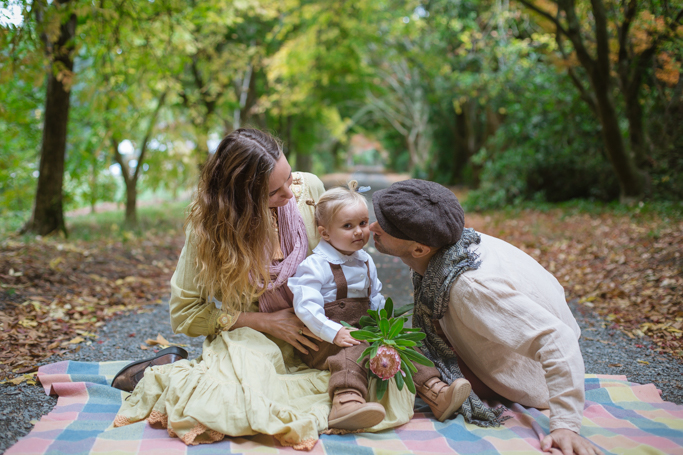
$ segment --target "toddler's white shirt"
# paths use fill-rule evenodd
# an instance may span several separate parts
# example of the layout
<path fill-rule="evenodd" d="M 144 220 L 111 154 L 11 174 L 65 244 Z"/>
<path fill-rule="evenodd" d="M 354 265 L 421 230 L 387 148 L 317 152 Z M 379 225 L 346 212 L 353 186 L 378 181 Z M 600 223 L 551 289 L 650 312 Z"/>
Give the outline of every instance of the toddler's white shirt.
<path fill-rule="evenodd" d="M 317 247 L 313 250 L 313 254 L 306 258 L 299 266 L 294 276 L 288 279 L 288 285 L 293 294 L 293 304 L 296 314 L 313 333 L 328 342 L 332 343 L 337 333 L 343 326 L 336 322 L 332 321 L 325 316 L 324 309 L 325 304 L 337 300 L 337 292 L 333 274 L 329 263 L 340 264 L 348 285 L 347 298 L 367 297 L 369 284 L 372 283 L 370 299 L 370 309 L 377 310 L 383 308 L 385 304 L 385 299 L 380 292 L 383 284 L 378 280 L 375 264 L 369 254 L 362 249 L 349 256 L 342 254 L 322 238 Z"/>

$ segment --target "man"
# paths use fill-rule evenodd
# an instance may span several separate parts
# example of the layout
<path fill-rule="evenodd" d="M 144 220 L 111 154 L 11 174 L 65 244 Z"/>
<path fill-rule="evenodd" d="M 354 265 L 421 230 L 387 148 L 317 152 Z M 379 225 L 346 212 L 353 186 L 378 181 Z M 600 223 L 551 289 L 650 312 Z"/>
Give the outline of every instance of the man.
<path fill-rule="evenodd" d="M 556 279 L 530 256 L 502 240 L 464 228 L 464 213 L 454 193 L 439 184 L 421 180 L 409 180 L 393 184 L 387 189 L 374 192 L 373 201 L 377 221 L 370 226 L 377 251 L 398 257 L 413 270 L 415 297 L 414 326 L 422 328 L 427 334 L 423 353 L 435 362 L 444 378 L 460 375 L 457 360 L 475 375 L 471 382 L 478 380 L 498 395 L 526 406 L 550 409 L 550 432 L 541 443 L 542 450 L 550 452 L 557 448 L 564 454 L 603 454 L 579 434 L 584 406 L 584 366 L 578 342 L 580 330 L 567 305 L 563 288 Z M 458 360 L 444 341 L 448 342 L 458 355 Z"/>

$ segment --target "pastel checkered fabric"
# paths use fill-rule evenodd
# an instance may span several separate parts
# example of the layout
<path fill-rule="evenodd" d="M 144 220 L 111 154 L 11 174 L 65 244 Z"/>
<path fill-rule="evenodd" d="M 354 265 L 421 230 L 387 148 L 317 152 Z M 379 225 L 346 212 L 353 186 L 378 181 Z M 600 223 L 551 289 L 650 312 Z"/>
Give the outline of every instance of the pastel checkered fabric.
<path fill-rule="evenodd" d="M 112 423 L 121 403 L 127 394 L 108 386 L 114 375 L 126 362 L 88 363 L 66 361 L 41 367 L 38 373 L 46 392 L 59 394 L 59 401 L 54 410 L 38 422 L 32 432 L 8 450 L 7 455 L 30 454 L 133 454 L 158 455 L 254 453 L 272 454 L 297 452 L 292 449 L 279 446 L 272 437 L 227 438 L 220 442 L 206 445 L 188 446 L 176 438 L 169 437 L 165 429 L 158 429 L 142 422 L 114 429 Z M 548 432 L 548 413 L 515 405 L 509 413 L 513 417 L 498 428 L 484 428 L 464 423 L 462 416 L 440 423 L 427 414 L 416 413 L 411 422 L 396 429 L 374 434 L 360 434 L 339 436 L 323 435 L 311 453 L 318 454 L 475 454 L 482 455 L 539 453 L 540 449 L 539 439 Z M 582 434 L 608 454 L 683 454 L 683 406 L 662 401 L 654 385 L 640 385 L 627 382 L 624 376 L 586 375 L 586 401 Z"/>

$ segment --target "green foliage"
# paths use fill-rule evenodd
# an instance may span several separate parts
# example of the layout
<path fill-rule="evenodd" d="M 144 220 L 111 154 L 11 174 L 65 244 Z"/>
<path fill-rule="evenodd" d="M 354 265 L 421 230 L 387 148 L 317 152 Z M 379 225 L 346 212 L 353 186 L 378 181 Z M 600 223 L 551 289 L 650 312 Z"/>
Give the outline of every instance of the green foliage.
<path fill-rule="evenodd" d="M 54 43 L 62 16 L 73 13 L 78 17 L 74 74 L 63 75 L 72 83 L 64 194 L 67 210 L 101 201 L 124 201 L 125 187 L 122 177 L 111 173 L 117 143 L 130 140 L 134 154 L 122 157 L 125 162 L 138 161 L 137 192 L 164 191 L 177 196 L 195 185 L 197 174 L 209 152 L 207 141 L 223 137 L 239 125 L 266 129 L 284 140 L 283 148 L 294 167 L 324 175 L 346 164 L 351 135 L 361 134 L 381 142 L 387 152 L 385 168 L 449 184 L 466 184 L 479 189 L 470 195 L 469 208 L 480 209 L 527 203 L 554 203 L 578 198 L 607 201 L 619 194 L 613 168 L 605 157 L 599 122 L 567 75 L 568 60 L 561 56 L 550 23 L 510 2 L 478 0 L 319 1 L 284 0 L 127 2 L 71 0 L 69 8 L 58 11 L 54 3 L 0 0 L 0 7 L 18 3 L 24 13 L 24 23 L 0 25 L 0 215 L 14 219 L 27 218 L 33 203 L 41 144 L 46 74 L 51 70 L 43 37 Z M 648 186 L 652 200 L 682 199 L 683 95 L 680 88 L 681 36 L 671 32 L 657 55 L 647 61 L 640 98 L 645 114 Z M 651 33 L 663 33 L 657 18 L 640 9 L 633 26 L 633 35 L 647 45 Z M 614 83 L 616 106 L 623 111 L 623 89 Z M 357 164 L 379 161 L 370 154 L 356 158 Z M 624 15 L 617 5 L 609 11 L 610 20 Z M 32 8 L 42 5 L 47 9 L 41 21 Z M 577 64 L 575 74 L 584 82 L 587 76 Z M 621 117 L 625 140 L 629 123 Z M 655 2 L 649 9 L 660 10 L 665 5 Z M 123 170 L 134 176 L 135 165 Z"/>
<path fill-rule="evenodd" d="M 406 328 L 403 326 L 409 319 L 403 316 L 414 308 L 412 304 L 394 310 L 392 298 L 387 298 L 385 307 L 379 311 L 368 310 L 369 317 L 364 315 L 360 320 L 360 330 L 351 331 L 351 336 L 358 340 L 367 341 L 370 345 L 361 355 L 358 360 L 359 364 L 365 363 L 366 356 L 370 361 L 375 357 L 380 346 L 387 346 L 396 350 L 401 360 L 401 369 L 392 377 L 396 380 L 397 388 L 401 391 L 405 384 L 412 393 L 416 393 L 412 375 L 417 370 L 413 363 L 417 363 L 428 366 L 433 366 L 432 362 L 415 349 L 421 345 L 420 341 L 427 336 L 418 329 Z M 383 380 L 368 369 L 369 379 L 377 379 L 377 396 L 380 400 L 386 391 L 389 380 Z M 345 327 L 352 328 L 348 323 L 342 322 Z"/>
<path fill-rule="evenodd" d="M 592 120 L 587 108 L 577 97 L 568 81 L 555 73 L 545 72 L 539 64 L 529 68 L 519 82 L 509 94 L 504 122 L 485 147 L 473 157 L 473 162 L 483 166 L 480 188 L 469 193 L 465 208 L 472 210 L 497 208 L 530 200 L 541 202 L 558 202 L 578 198 L 613 200 L 618 194 L 618 187 L 609 163 L 603 154 L 599 126 Z"/>

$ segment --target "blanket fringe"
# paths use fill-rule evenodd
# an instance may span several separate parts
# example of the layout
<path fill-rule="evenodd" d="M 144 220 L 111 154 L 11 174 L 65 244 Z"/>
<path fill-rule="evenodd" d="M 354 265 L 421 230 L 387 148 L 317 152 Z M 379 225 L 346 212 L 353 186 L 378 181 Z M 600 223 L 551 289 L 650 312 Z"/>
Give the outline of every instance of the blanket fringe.
<path fill-rule="evenodd" d="M 283 439 L 283 434 L 273 436 L 283 447 L 291 447 L 296 450 L 305 451 L 311 451 L 315 446 L 318 441 L 318 438 L 310 438 L 302 441 L 298 443 L 294 443 L 287 441 Z"/>
<path fill-rule="evenodd" d="M 353 434 L 367 432 L 367 429 L 348 430 L 333 428 L 328 428 L 328 429 L 322 432 L 322 434 L 333 435 L 338 435 Z"/>
<path fill-rule="evenodd" d="M 128 418 L 122 415 L 116 415 L 116 416 L 113 423 L 114 427 L 120 427 L 128 425 L 132 423 Z"/>
<path fill-rule="evenodd" d="M 224 439 L 225 435 L 217 431 L 209 429 L 204 425 L 198 422 L 193 428 L 181 437 L 168 424 L 168 416 L 156 410 L 150 414 L 146 421 L 151 425 L 158 424 L 167 429 L 169 436 L 178 438 L 187 445 L 196 445 L 206 443 L 211 443 L 220 441 Z"/>

